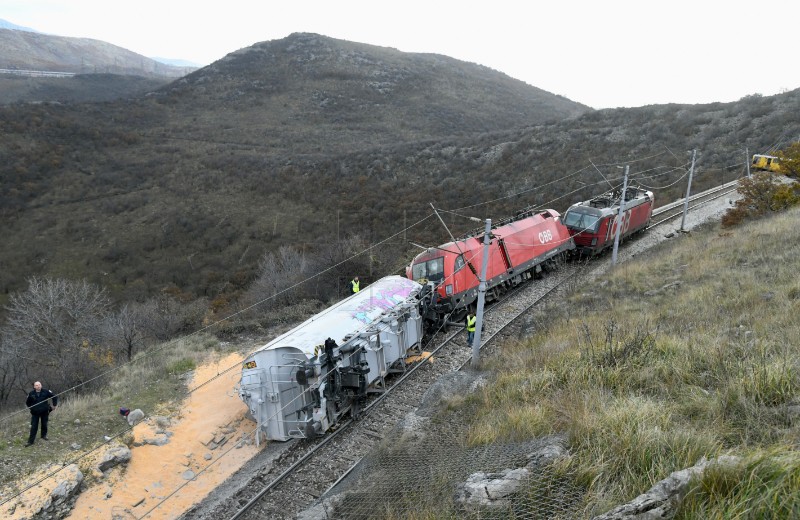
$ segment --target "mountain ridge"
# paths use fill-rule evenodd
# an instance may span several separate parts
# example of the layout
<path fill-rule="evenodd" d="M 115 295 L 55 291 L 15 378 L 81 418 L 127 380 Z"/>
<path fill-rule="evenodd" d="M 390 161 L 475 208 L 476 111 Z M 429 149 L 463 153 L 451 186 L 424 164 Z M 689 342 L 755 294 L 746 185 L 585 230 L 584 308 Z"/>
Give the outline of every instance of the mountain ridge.
<path fill-rule="evenodd" d="M 291 129 L 294 121 L 307 120 L 317 126 L 308 128 L 303 138 L 315 142 L 324 149 L 328 144 L 358 148 L 395 142 L 501 130 L 574 117 L 592 109 L 563 97 L 542 90 L 487 67 L 435 54 L 404 53 L 395 49 L 345 41 L 311 33 L 294 33 L 285 38 L 258 43 L 237 51 L 162 88 L 154 95 L 164 98 L 163 103 L 189 113 L 197 113 L 197 121 L 202 123 L 201 111 L 212 103 L 225 106 L 213 123 L 227 126 L 233 139 L 247 141 L 237 127 L 261 129 L 270 148 L 289 149 L 283 135 L 273 135 L 276 129 Z M 185 130 L 194 138 L 203 138 L 208 129 L 199 124 Z M 390 129 L 384 140 L 379 137 Z"/>
<path fill-rule="evenodd" d="M 27 30 L 0 28 L 0 69 L 18 69 L 66 72 L 78 74 L 107 73 L 163 78 L 178 78 L 193 70 L 193 67 L 178 67 L 165 64 L 115 45 L 95 39 L 58 36 Z"/>

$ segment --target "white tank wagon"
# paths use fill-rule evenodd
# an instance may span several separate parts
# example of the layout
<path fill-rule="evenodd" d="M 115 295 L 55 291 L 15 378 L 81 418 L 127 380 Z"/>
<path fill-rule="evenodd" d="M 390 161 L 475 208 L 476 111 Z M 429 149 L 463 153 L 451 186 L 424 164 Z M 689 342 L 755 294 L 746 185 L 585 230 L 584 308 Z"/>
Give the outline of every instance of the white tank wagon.
<path fill-rule="evenodd" d="M 423 286 L 402 276 L 390 276 L 381 279 L 320 313 L 251 353 L 244 361 L 239 394 L 267 439 L 284 441 L 293 438 L 304 438 L 323 434 L 349 411 L 356 418 L 369 390 L 378 390 L 387 374 L 394 369 L 401 369 L 407 356 L 420 346 L 423 334 L 418 295 Z"/>

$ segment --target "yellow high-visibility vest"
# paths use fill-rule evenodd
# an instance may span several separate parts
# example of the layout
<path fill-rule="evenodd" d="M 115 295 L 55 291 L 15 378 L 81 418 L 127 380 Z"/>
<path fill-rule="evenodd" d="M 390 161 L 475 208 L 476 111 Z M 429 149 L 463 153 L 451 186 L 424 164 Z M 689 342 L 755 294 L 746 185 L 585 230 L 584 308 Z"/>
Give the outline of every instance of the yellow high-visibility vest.
<path fill-rule="evenodd" d="M 477 317 L 475 316 L 468 317 L 470 316 L 467 317 L 467 331 L 470 332 L 475 332 L 476 328 L 476 325 Z"/>
<path fill-rule="evenodd" d="M 352 290 L 353 293 L 355 293 L 359 292 L 360 288 L 360 281 L 356 281 L 355 279 L 353 280 L 351 280 Z"/>

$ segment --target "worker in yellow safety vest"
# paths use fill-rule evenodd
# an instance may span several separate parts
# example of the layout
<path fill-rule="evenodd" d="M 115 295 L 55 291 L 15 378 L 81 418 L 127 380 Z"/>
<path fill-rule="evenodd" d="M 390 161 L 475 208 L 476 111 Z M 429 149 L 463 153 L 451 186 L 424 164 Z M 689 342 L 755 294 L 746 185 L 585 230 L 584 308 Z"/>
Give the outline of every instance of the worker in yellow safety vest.
<path fill-rule="evenodd" d="M 350 281 L 351 285 L 352 293 L 354 294 L 359 292 L 360 288 L 360 284 L 359 277 L 355 276 L 353 280 Z"/>
<path fill-rule="evenodd" d="M 467 340 L 467 346 L 471 347 L 474 339 L 476 328 L 477 317 L 475 315 L 474 311 L 470 310 L 466 318 Z"/>

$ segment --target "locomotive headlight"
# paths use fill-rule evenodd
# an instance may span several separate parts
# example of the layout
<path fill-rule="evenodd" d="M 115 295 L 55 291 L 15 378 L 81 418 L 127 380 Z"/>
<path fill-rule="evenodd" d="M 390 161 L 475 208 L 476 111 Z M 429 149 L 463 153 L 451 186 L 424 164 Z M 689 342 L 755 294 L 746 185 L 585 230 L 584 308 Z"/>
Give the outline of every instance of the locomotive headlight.
<path fill-rule="evenodd" d="M 597 243 L 597 239 L 596 237 L 592 239 L 591 244 L 593 246 L 595 246 Z"/>
<path fill-rule="evenodd" d="M 453 286 L 452 284 L 448 284 L 447 286 L 446 284 L 446 295 L 451 296 L 453 293 Z"/>

